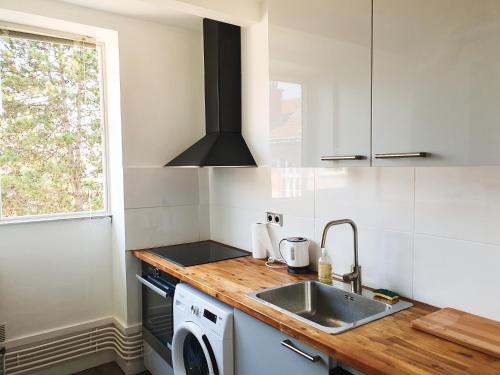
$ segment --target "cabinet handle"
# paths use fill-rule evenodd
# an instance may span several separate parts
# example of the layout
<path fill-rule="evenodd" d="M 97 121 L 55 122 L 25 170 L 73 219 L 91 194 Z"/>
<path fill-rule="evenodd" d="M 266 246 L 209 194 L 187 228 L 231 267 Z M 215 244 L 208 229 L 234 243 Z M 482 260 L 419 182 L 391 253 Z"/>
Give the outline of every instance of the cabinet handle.
<path fill-rule="evenodd" d="M 408 153 L 389 153 L 375 154 L 375 158 L 378 159 L 390 159 L 409 158 L 414 158 L 427 157 L 429 154 L 426 152 L 410 152 Z"/>
<path fill-rule="evenodd" d="M 322 156 L 321 159 L 323 161 L 333 161 L 352 160 L 361 160 L 365 158 L 364 156 L 360 155 L 345 155 L 341 156 Z"/>
<path fill-rule="evenodd" d="M 293 344 L 291 340 L 287 339 L 286 339 L 281 342 L 281 345 L 289 349 L 307 359 L 312 362 L 317 362 L 322 358 L 318 355 L 313 356 L 299 349 Z"/>

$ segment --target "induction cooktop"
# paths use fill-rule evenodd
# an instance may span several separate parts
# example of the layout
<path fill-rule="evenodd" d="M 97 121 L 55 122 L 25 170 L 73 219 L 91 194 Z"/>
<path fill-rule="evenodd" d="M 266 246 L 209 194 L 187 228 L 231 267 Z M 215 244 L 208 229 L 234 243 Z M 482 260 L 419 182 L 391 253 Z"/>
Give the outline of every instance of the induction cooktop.
<path fill-rule="evenodd" d="M 148 251 L 162 258 L 184 267 L 208 263 L 240 257 L 249 256 L 251 253 L 234 248 L 226 245 L 211 241 L 202 241 L 200 242 L 196 242 L 149 249 Z"/>

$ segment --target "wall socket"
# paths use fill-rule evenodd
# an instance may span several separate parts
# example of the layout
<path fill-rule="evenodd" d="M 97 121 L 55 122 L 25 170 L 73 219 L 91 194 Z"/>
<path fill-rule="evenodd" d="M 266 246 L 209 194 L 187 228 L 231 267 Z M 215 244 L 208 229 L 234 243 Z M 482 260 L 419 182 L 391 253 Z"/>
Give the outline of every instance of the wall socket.
<path fill-rule="evenodd" d="M 270 212 L 266 212 L 266 222 L 269 224 L 282 227 L 283 225 L 283 214 L 276 213 Z"/>

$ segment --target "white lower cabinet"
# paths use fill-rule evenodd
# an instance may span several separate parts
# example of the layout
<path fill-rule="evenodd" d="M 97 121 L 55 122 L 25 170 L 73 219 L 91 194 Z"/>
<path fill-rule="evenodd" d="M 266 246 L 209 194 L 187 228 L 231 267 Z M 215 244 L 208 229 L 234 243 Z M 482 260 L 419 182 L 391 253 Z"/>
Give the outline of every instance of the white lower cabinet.
<path fill-rule="evenodd" d="M 234 321 L 235 349 L 235 375 L 271 375 L 275 374 L 284 375 L 328 375 L 334 362 L 326 355 L 294 339 L 238 310 L 235 310 Z M 291 346 L 297 350 L 285 346 L 281 343 Z"/>

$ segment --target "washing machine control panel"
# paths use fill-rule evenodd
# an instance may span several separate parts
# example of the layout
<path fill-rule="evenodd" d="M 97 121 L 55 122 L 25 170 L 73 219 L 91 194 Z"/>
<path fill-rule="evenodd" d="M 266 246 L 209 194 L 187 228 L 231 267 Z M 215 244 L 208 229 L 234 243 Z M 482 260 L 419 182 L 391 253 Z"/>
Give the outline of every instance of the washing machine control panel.
<path fill-rule="evenodd" d="M 201 305 L 197 305 L 195 301 L 192 301 L 188 308 L 189 314 L 200 324 L 209 329 L 218 335 L 222 335 L 225 328 L 227 317 L 219 312 L 217 308 Z"/>
<path fill-rule="evenodd" d="M 194 304 L 190 306 L 190 313 L 199 318 L 203 318 L 206 319 L 214 324 L 218 324 L 219 320 L 222 320 L 222 318 L 218 317 L 216 314 L 205 308 L 202 308 Z"/>
<path fill-rule="evenodd" d="M 192 314 L 198 317 L 200 317 L 200 309 L 199 307 L 195 305 L 191 305 L 191 306 L 190 310 Z"/>
<path fill-rule="evenodd" d="M 211 331 L 218 336 L 223 337 L 225 331 L 231 330 L 233 325 L 233 309 L 210 297 L 205 295 L 191 287 L 184 284 L 179 284 L 176 288 L 174 300 L 174 325 L 178 322 L 191 320 L 202 327 Z"/>
<path fill-rule="evenodd" d="M 212 322 L 212 323 L 217 324 L 218 319 L 217 315 L 206 309 L 204 309 L 203 312 L 203 317 L 207 319 Z"/>

